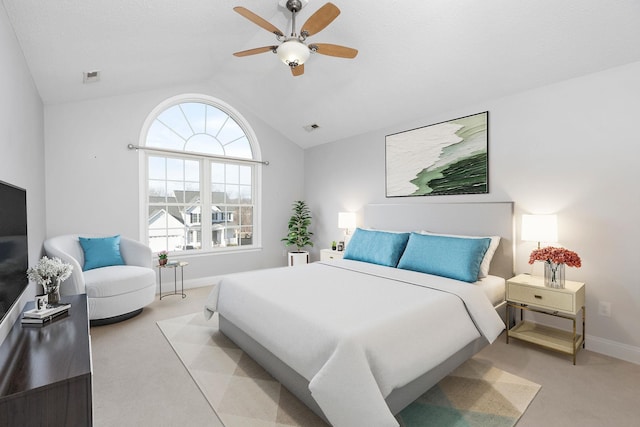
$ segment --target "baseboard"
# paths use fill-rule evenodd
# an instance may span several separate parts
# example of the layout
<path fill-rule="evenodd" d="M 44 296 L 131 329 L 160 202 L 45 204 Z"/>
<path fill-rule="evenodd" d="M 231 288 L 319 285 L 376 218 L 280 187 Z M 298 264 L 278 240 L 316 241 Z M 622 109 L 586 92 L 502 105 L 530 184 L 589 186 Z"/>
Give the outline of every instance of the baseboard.
<path fill-rule="evenodd" d="M 640 347 L 633 346 L 609 340 L 595 336 L 587 335 L 586 338 L 586 349 L 595 352 L 640 365 Z"/>

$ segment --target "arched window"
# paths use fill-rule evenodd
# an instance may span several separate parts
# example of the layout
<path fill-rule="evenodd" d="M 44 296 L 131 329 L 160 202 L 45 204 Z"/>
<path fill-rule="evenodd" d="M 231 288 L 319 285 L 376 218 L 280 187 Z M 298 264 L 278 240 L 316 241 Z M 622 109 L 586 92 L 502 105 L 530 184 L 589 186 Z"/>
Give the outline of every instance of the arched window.
<path fill-rule="evenodd" d="M 260 247 L 259 211 L 260 153 L 256 138 L 248 124 L 234 109 L 219 100 L 201 95 L 186 95 L 169 99 L 157 107 L 149 116 L 141 134 L 144 157 L 146 200 L 145 218 L 147 242 L 154 252 L 239 250 Z"/>

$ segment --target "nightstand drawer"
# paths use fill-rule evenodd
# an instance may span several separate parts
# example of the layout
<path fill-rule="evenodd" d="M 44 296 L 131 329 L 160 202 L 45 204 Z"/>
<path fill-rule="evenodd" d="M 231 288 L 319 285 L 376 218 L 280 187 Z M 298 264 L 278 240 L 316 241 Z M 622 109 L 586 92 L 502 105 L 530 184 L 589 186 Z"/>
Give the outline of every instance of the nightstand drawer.
<path fill-rule="evenodd" d="M 534 305 L 539 307 L 568 312 L 575 312 L 574 298 L 573 294 L 558 292 L 546 289 L 515 285 L 511 283 L 509 285 L 507 300 L 515 302 L 530 305 Z"/>
<path fill-rule="evenodd" d="M 344 251 L 336 251 L 329 249 L 322 249 L 321 252 L 320 260 L 323 261 L 328 261 L 336 259 L 342 259 L 344 254 Z"/>

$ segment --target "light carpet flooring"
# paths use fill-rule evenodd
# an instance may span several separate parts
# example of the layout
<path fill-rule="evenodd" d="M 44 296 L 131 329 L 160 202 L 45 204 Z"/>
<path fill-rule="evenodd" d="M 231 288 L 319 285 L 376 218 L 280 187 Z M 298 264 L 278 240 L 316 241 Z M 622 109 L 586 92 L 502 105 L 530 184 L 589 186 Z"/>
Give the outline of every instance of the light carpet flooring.
<path fill-rule="evenodd" d="M 115 426 L 223 426 L 157 326 L 156 322 L 196 312 L 202 308 L 210 287 L 186 290 L 187 298 L 169 297 L 151 304 L 137 317 L 117 324 L 91 328 L 93 363 L 93 391 L 94 425 L 98 427 Z M 540 384 L 542 388 L 518 423 L 517 427 L 558 426 L 637 426 L 640 402 L 640 366 L 584 350 L 579 352 L 576 366 L 572 365 L 569 357 L 540 349 L 514 340 L 507 346 L 503 335 L 495 343 L 481 351 L 475 358 L 487 362 L 498 368 Z"/>
<path fill-rule="evenodd" d="M 263 427 L 327 427 L 324 422 L 283 387 L 267 372 L 218 330 L 218 315 L 206 321 L 201 312 L 157 322 L 159 327 L 225 426 L 230 427 L 256 426 Z M 540 389 L 539 385 L 496 368 L 489 362 L 477 359 L 469 359 L 452 373 L 398 414 L 397 419 L 402 427 L 436 426 L 441 427 L 513 427 Z"/>

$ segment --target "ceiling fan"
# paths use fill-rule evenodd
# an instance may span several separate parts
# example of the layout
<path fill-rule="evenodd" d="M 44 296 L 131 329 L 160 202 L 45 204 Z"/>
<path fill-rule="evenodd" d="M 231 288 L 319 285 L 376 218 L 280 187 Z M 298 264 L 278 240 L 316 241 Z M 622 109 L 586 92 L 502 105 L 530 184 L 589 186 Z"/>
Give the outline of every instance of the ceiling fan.
<path fill-rule="evenodd" d="M 295 17 L 303 6 L 301 0 L 287 0 L 285 5 L 292 15 L 292 25 L 290 36 L 285 36 L 283 32 L 267 21 L 244 7 L 234 7 L 235 11 L 252 22 L 275 35 L 280 44 L 256 48 L 234 53 L 233 56 L 242 57 L 270 51 L 278 55 L 281 60 L 290 67 L 293 76 L 301 76 L 304 72 L 304 64 L 312 52 L 325 55 L 350 59 L 355 57 L 359 51 L 355 49 L 334 44 L 320 43 L 305 44 L 307 37 L 314 35 L 326 28 L 341 12 L 334 4 L 328 2 L 307 19 L 302 26 L 299 34 L 296 33 Z"/>

